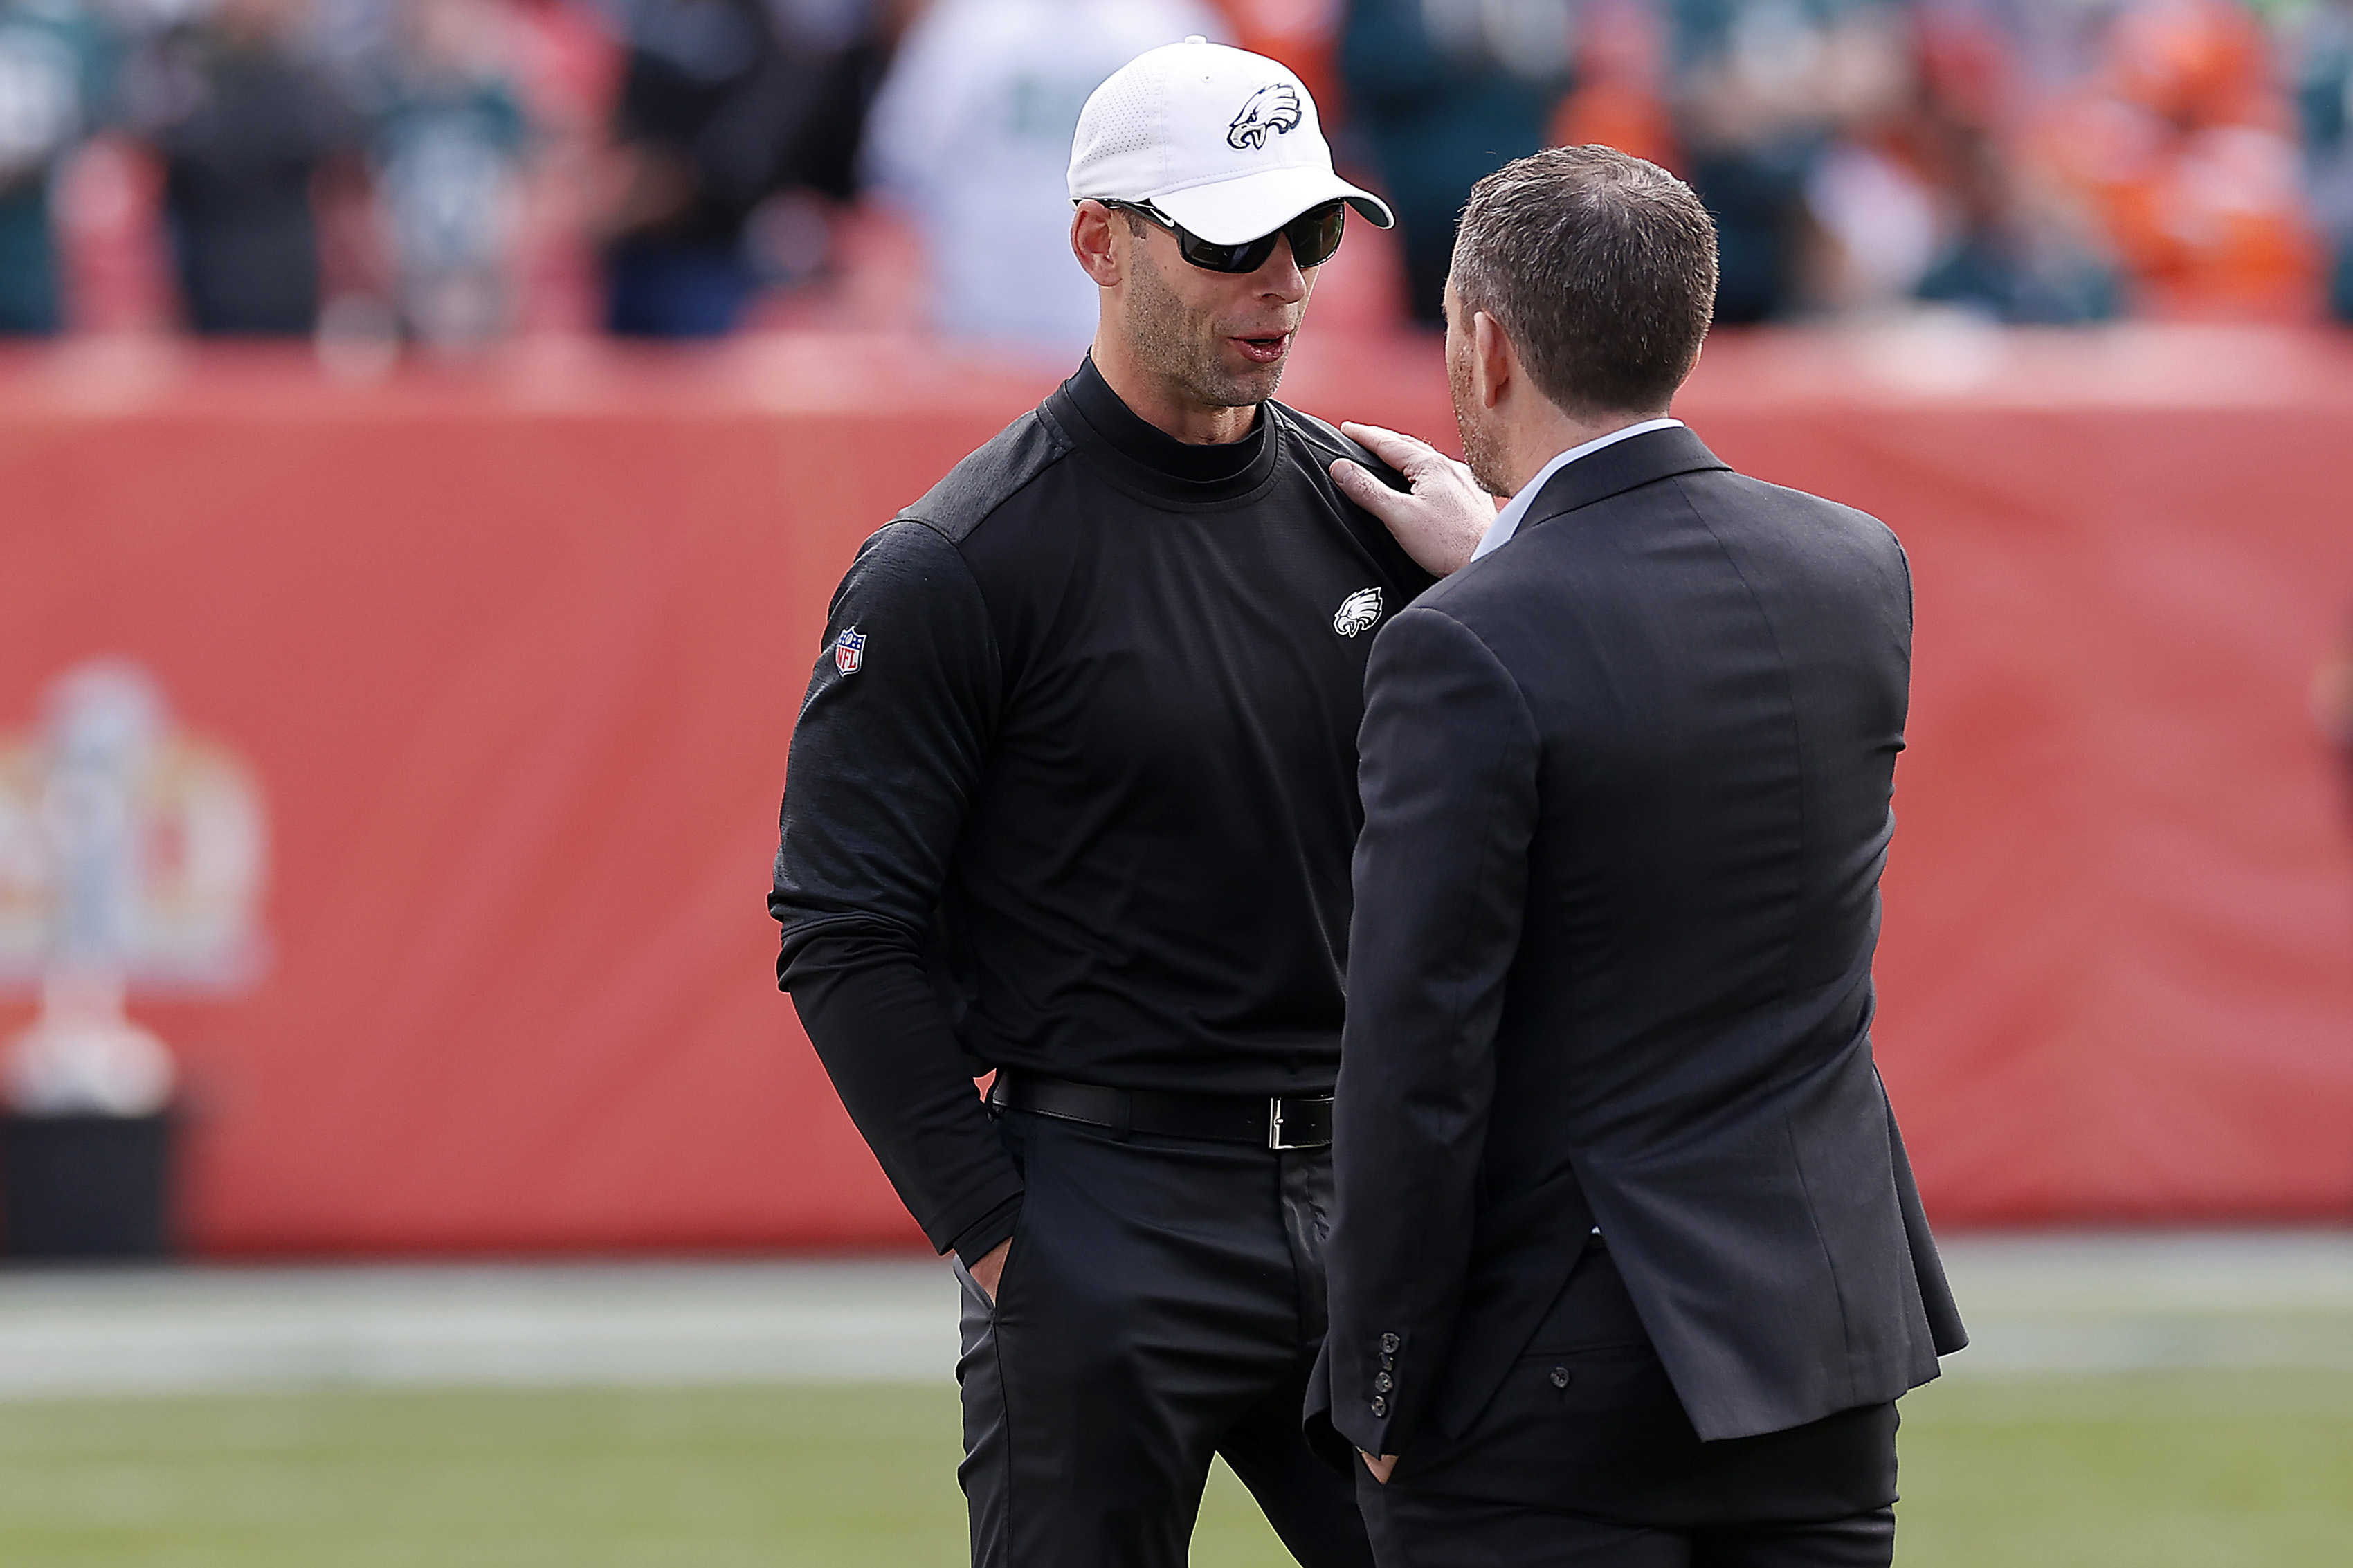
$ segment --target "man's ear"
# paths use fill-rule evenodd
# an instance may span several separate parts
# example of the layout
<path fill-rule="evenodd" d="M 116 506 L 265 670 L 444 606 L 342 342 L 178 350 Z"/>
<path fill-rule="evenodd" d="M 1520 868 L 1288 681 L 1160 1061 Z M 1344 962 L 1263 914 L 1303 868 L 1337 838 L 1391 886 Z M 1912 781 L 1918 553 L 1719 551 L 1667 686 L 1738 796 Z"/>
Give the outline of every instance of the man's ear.
<path fill-rule="evenodd" d="M 1086 200 L 1079 204 L 1073 216 L 1070 238 L 1071 250 L 1084 272 L 1100 287 L 1110 288 L 1119 285 L 1124 271 L 1119 230 L 1124 226 L 1121 221 L 1099 201 Z"/>
<path fill-rule="evenodd" d="M 1476 311 L 1472 319 L 1473 387 L 1483 408 L 1493 408 L 1499 404 L 1519 374 L 1515 351 L 1499 322 L 1485 311 Z"/>

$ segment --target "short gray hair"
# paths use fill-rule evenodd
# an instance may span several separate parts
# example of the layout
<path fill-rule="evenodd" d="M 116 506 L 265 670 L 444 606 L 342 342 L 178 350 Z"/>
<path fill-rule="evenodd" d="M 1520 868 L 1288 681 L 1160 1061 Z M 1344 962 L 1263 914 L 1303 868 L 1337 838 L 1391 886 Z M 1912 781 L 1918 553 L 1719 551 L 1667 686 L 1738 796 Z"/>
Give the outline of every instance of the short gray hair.
<path fill-rule="evenodd" d="M 1504 329 L 1538 390 L 1563 411 L 1580 416 L 1663 411 L 1692 370 L 1713 315 L 1719 270 L 1715 223 L 1691 188 L 1663 168 L 1609 147 L 1591 145 L 1553 149 L 1509 163 L 1474 186 L 1459 225 L 1451 276 L 1464 310 L 1487 312 Z"/>

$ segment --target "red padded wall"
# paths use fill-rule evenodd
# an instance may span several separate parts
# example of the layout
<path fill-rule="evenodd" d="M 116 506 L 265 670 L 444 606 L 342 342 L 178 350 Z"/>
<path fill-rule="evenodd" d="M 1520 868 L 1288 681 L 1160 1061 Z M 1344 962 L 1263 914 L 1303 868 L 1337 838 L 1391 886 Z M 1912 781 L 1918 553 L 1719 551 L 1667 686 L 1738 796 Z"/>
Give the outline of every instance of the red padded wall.
<path fill-rule="evenodd" d="M 128 654 L 158 674 L 179 716 L 255 764 L 272 812 L 271 971 L 240 997 L 133 1004 L 180 1051 L 190 1087 L 189 1237 L 213 1254 L 902 1245 L 914 1234 L 835 1103 L 774 982 L 763 896 L 788 733 L 832 586 L 860 538 L 1051 384 L 1055 373 L 964 363 L 895 340 L 810 337 L 667 356 L 548 345 L 356 387 L 323 380 L 302 353 L 82 347 L 0 359 L 0 731 L 27 727 L 47 681 L 84 657 Z M 1873 510 L 1905 538 L 1920 584 L 1915 708 L 1889 895 L 1880 1047 L 1935 1214 L 1947 1223 L 2320 1217 L 2353 1209 L 2353 910 L 2333 765 L 2304 712 L 2306 685 L 2353 600 L 2353 355 L 2327 339 L 2173 331 L 2074 338 L 1762 338 L 1717 342 L 1680 410 L 1736 466 Z M 1450 419 L 1431 344 L 1314 338 L 1285 392 L 1305 408 L 1442 434 Z M 1 997 L 0 1029 L 29 1015 Z"/>

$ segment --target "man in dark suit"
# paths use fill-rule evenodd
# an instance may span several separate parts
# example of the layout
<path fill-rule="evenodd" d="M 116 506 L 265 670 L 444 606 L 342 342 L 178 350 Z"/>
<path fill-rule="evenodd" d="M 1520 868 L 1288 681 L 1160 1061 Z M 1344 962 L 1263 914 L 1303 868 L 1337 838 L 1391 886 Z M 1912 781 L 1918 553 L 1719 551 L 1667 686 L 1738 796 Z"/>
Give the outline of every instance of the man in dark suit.
<path fill-rule="evenodd" d="M 1414 496 L 1377 496 L 1361 473 L 1335 475 L 1423 549 L 1469 482 L 1512 499 L 1467 565 L 1394 617 L 1373 648 L 1360 746 L 1363 805 L 1336 1124 L 1330 1333 L 1308 1405 L 1328 1457 L 1361 1461 L 1359 1493 L 1382 1568 L 1887 1564 L 1894 1548 L 1895 1400 L 1964 1342 L 1869 1044 L 1878 894 L 1906 711 L 1912 599 L 1905 555 L 1886 527 L 1850 508 L 1737 476 L 1664 410 L 1696 360 L 1715 298 L 1715 233 L 1693 192 L 1658 167 L 1602 147 L 1541 153 L 1481 182 L 1463 214 L 1448 295 L 1448 356 L 1468 468 L 1386 432 L 1357 432 L 1417 484 Z"/>

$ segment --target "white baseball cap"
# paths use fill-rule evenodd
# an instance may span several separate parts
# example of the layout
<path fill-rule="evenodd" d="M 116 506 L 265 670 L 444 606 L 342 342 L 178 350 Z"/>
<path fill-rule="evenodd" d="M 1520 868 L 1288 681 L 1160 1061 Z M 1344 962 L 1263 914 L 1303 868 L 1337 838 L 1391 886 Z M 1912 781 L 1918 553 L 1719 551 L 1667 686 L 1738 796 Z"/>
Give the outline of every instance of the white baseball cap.
<path fill-rule="evenodd" d="M 1080 116 L 1068 177 L 1071 198 L 1150 203 L 1176 224 L 1214 245 L 1240 245 L 1271 233 L 1309 209 L 1342 198 L 1376 226 L 1390 227 L 1395 218 L 1382 200 L 1336 176 L 1312 97 L 1295 74 L 1274 59 L 1195 37 L 1143 53 L 1104 81 L 1089 98 Z"/>

